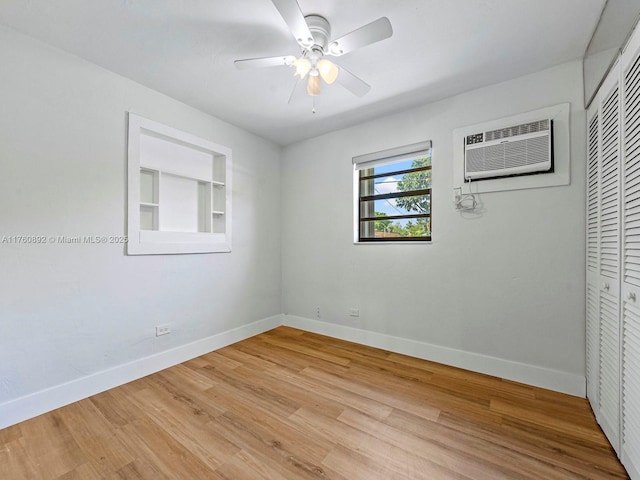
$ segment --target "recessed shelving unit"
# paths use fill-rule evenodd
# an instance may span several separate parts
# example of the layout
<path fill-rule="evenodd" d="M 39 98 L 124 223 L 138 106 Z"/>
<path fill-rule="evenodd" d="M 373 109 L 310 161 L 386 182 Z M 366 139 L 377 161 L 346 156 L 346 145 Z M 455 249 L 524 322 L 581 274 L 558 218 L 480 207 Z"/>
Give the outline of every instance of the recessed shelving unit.
<path fill-rule="evenodd" d="M 135 115 L 129 114 L 129 254 L 155 254 L 227 252 L 231 250 L 231 198 L 230 181 L 231 151 L 227 148 Z"/>
<path fill-rule="evenodd" d="M 157 170 L 150 170 L 143 167 L 140 170 L 140 230 L 159 230 L 194 231 L 205 233 L 225 233 L 225 225 L 218 217 L 225 215 L 225 183 L 218 181 L 203 181 L 197 178 L 192 178 Z M 159 195 L 159 189 L 165 198 L 171 196 L 172 204 L 165 203 L 165 209 L 160 210 Z M 197 188 L 197 200 L 193 200 L 191 193 L 196 193 Z M 166 182 L 161 181 L 166 178 Z M 166 191 L 162 191 L 163 186 Z"/>

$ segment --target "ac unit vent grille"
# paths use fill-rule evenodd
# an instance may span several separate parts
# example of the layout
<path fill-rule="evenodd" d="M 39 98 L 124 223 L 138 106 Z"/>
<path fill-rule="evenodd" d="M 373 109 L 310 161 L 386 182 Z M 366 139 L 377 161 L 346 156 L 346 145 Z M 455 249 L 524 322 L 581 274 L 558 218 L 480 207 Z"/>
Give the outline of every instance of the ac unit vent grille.
<path fill-rule="evenodd" d="M 521 135 L 546 131 L 550 129 L 549 119 L 544 119 L 537 121 L 528 123 L 485 132 L 485 141 L 489 141 L 508 138 Z"/>
<path fill-rule="evenodd" d="M 464 140 L 465 144 L 464 174 L 466 180 L 480 180 L 528 174 L 553 172 L 553 120 L 548 118 L 538 120 L 493 130 L 479 129 L 475 132 L 484 130 L 484 132 L 466 136 Z"/>
<path fill-rule="evenodd" d="M 474 172 L 497 171 L 515 167 L 521 167 L 529 165 L 541 164 L 549 162 L 550 140 L 549 136 L 538 137 L 520 140 L 515 140 L 509 143 L 499 144 L 476 149 L 471 149 L 467 151 L 466 165 L 466 171 L 470 173 Z"/>

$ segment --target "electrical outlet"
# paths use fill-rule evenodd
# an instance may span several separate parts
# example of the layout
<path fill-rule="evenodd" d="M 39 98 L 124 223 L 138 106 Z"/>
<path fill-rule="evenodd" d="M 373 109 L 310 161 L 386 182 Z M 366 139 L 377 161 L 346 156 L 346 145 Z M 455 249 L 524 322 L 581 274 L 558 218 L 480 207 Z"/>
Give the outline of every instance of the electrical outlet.
<path fill-rule="evenodd" d="M 318 305 L 316 308 L 316 318 L 319 319 L 321 318 L 320 308 Z"/>
<path fill-rule="evenodd" d="M 460 203 L 462 196 L 462 187 L 456 187 L 458 188 L 454 188 L 454 201 L 456 204 L 456 205 Z"/>
<path fill-rule="evenodd" d="M 156 335 L 157 337 L 171 333 L 171 329 L 170 328 L 168 325 L 163 325 L 159 326 L 156 326 Z"/>
<path fill-rule="evenodd" d="M 360 316 L 360 312 L 358 308 L 351 308 L 349 311 L 349 316 L 354 317 L 358 317 Z"/>

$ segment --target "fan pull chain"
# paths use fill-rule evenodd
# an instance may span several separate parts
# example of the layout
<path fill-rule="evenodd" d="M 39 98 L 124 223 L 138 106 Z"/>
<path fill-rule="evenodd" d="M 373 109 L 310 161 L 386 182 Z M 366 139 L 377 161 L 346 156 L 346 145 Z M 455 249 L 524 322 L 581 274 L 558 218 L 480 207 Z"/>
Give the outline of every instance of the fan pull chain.
<path fill-rule="evenodd" d="M 312 114 L 315 114 L 316 113 L 315 102 L 315 98 L 317 97 L 313 96 L 312 97 Z"/>

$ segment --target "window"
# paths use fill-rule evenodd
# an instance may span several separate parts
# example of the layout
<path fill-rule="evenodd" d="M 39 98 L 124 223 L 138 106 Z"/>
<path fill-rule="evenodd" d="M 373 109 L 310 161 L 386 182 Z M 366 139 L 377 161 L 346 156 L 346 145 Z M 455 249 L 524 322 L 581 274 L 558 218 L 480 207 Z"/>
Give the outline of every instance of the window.
<path fill-rule="evenodd" d="M 353 158 L 355 195 L 354 217 L 356 221 L 354 238 L 356 242 L 395 242 L 430 241 L 432 230 L 431 216 L 432 208 L 431 173 L 431 141 L 418 143 Z"/>
<path fill-rule="evenodd" d="M 227 252 L 231 251 L 231 150 L 227 148 L 161 124 L 130 113 L 129 117 L 128 192 L 128 244 L 127 251 L 128 255 Z"/>

